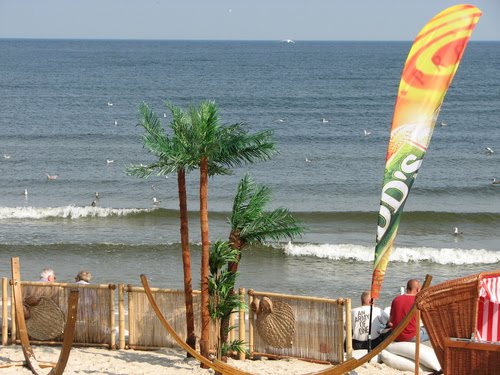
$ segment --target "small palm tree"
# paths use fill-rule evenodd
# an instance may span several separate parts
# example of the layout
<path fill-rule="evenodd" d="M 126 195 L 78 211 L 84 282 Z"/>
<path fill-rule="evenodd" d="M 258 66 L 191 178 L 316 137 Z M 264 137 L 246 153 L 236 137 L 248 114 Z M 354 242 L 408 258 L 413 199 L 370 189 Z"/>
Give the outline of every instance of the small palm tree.
<path fill-rule="evenodd" d="M 271 200 L 271 190 L 264 186 L 256 185 L 248 173 L 241 180 L 238 186 L 236 195 L 234 199 L 230 220 L 231 230 L 229 238 L 230 244 L 233 249 L 237 250 L 237 256 L 236 261 L 230 261 L 228 265 L 228 270 L 236 275 L 241 258 L 242 251 L 247 245 L 260 244 L 268 240 L 272 240 L 276 241 L 286 239 L 292 239 L 300 235 L 304 232 L 304 228 L 291 214 L 286 208 L 278 208 L 272 211 L 265 211 L 265 207 Z M 229 329 L 229 314 L 221 318 L 221 329 L 220 334 L 223 342 L 226 342 Z M 236 296 L 233 283 L 231 293 Z"/>
<path fill-rule="evenodd" d="M 229 349 L 241 352 L 244 351 L 243 342 L 239 340 L 235 340 L 229 344 L 222 340 L 220 334 L 220 327 L 221 321 L 224 317 L 229 316 L 235 311 L 246 308 L 245 303 L 241 301 L 240 296 L 231 292 L 235 284 L 237 273 L 229 271 L 228 264 L 237 262 L 238 251 L 232 248 L 228 242 L 224 241 L 218 241 L 213 244 L 210 254 L 209 297 L 209 308 L 210 316 L 216 327 L 219 327 L 219 333 L 216 341 L 216 355 L 218 359 L 225 357 Z"/>

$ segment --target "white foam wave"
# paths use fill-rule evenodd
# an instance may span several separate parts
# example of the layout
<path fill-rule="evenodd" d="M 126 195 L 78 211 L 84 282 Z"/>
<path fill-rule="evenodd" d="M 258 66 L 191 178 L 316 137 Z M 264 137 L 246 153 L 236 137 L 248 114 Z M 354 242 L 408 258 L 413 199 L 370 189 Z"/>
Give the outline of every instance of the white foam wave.
<path fill-rule="evenodd" d="M 431 248 L 426 247 L 414 248 L 396 247 L 391 254 L 390 261 L 397 262 L 423 262 L 425 261 L 440 264 L 465 265 L 468 264 L 494 264 L 500 262 L 500 251 L 492 251 L 481 249 Z M 333 260 L 351 260 L 363 262 L 373 262 L 374 252 L 374 247 L 368 247 L 359 245 L 347 244 L 296 244 L 288 243 L 284 250 L 286 255 L 295 256 L 311 256 Z"/>
<path fill-rule="evenodd" d="M 128 215 L 128 214 L 151 211 L 146 209 L 119 209 L 113 208 L 93 207 L 71 206 L 64 206 L 62 207 L 46 207 L 42 208 L 30 207 L 17 207 L 13 208 L 9 207 L 0 207 L 0 219 L 36 219 L 59 218 L 73 219 L 97 217 L 124 216 Z"/>

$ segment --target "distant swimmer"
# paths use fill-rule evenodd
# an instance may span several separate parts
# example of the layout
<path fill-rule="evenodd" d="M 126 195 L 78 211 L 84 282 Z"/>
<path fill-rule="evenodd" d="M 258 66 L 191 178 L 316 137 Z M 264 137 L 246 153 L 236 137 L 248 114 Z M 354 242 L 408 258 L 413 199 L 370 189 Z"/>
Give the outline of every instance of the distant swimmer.
<path fill-rule="evenodd" d="M 493 149 L 489 147 L 485 147 L 485 149 L 484 149 L 486 154 L 490 155 L 494 153 L 494 150 Z"/>
<path fill-rule="evenodd" d="M 459 231 L 457 226 L 456 228 L 455 226 L 454 231 L 453 235 L 456 236 L 454 237 L 461 236 L 463 235 L 463 232 Z"/>
<path fill-rule="evenodd" d="M 54 175 L 46 174 L 47 178 L 47 180 L 55 180 L 59 177 L 58 175 Z"/>
<path fill-rule="evenodd" d="M 330 121 L 328 119 L 324 118 L 322 118 L 322 123 L 327 123 Z"/>
<path fill-rule="evenodd" d="M 364 134 L 365 136 L 369 136 L 371 133 L 372 132 L 366 129 L 362 129 L 364 130 Z"/>
<path fill-rule="evenodd" d="M 500 185 L 500 180 L 498 180 L 495 178 L 492 179 L 492 184 L 495 185 Z"/>
<path fill-rule="evenodd" d="M 153 202 L 153 205 L 159 205 L 161 201 L 155 197 L 152 198 Z"/>

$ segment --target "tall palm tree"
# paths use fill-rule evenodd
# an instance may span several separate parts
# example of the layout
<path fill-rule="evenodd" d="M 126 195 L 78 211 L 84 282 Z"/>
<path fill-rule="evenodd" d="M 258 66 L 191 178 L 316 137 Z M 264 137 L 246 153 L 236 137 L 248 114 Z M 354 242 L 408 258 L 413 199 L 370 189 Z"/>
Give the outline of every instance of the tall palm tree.
<path fill-rule="evenodd" d="M 160 175 L 167 175 L 171 173 L 177 173 L 180 222 L 180 230 L 184 280 L 184 288 L 186 312 L 186 319 L 187 343 L 195 350 L 196 344 L 192 287 L 191 262 L 189 243 L 189 232 L 185 173 L 197 168 L 197 163 L 190 158 L 189 132 L 192 128 L 187 116 L 180 108 L 167 103 L 172 115 L 170 126 L 174 134 L 170 138 L 165 132 L 156 114 L 144 103 L 139 106 L 140 120 L 140 125 L 144 128 L 145 132 L 142 137 L 145 148 L 159 159 L 156 162 L 148 165 L 132 165 L 127 168 L 127 174 L 147 178 L 155 171 Z"/>
<path fill-rule="evenodd" d="M 191 107 L 189 112 L 193 130 L 191 143 L 193 147 L 192 154 L 199 161 L 200 175 L 200 220 L 202 245 L 201 266 L 201 294 L 202 328 L 200 340 L 200 346 L 201 354 L 208 358 L 209 350 L 209 328 L 210 324 L 209 305 L 209 291 L 208 286 L 210 245 L 208 215 L 208 175 L 230 173 L 230 168 L 239 166 L 243 163 L 269 159 L 275 153 L 275 145 L 271 138 L 271 132 L 263 131 L 250 135 L 243 128 L 241 123 L 228 126 L 220 125 L 217 105 L 212 101 L 205 101 L 197 108 Z"/>
<path fill-rule="evenodd" d="M 276 241 L 286 239 L 292 239 L 300 235 L 304 232 L 304 228 L 292 215 L 286 208 L 278 208 L 272 211 L 265 211 L 266 206 L 271 200 L 271 191 L 268 187 L 255 184 L 249 174 L 245 174 L 238 186 L 236 195 L 233 202 L 232 213 L 229 221 L 231 226 L 229 241 L 232 247 L 237 250 L 237 261 L 229 263 L 228 268 L 231 272 L 236 273 L 241 259 L 243 249 L 249 245 L 260 244 L 268 240 L 272 240 Z M 226 342 L 229 329 L 229 314 L 221 319 L 221 330 L 220 334 L 222 342 Z M 234 285 L 231 292 L 235 295 Z"/>

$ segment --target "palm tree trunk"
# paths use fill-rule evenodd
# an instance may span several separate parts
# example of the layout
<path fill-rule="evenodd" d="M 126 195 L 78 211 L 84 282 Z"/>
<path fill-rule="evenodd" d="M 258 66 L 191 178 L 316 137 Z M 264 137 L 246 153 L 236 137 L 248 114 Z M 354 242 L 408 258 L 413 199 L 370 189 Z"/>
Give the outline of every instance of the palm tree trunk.
<path fill-rule="evenodd" d="M 186 315 L 186 325 L 187 337 L 186 342 L 191 348 L 196 349 L 196 339 L 194 323 L 194 315 L 193 302 L 192 285 L 191 264 L 189 242 L 189 234 L 188 219 L 187 200 L 185 174 L 185 169 L 181 168 L 177 173 L 179 203 L 180 221 L 180 231 L 182 251 L 182 255 L 184 278 L 184 286 Z M 188 358 L 191 355 L 187 354 Z"/>
<path fill-rule="evenodd" d="M 202 157 L 200 167 L 200 214 L 201 236 L 202 243 L 201 266 L 201 327 L 200 350 L 202 355 L 208 358 L 209 354 L 210 319 L 209 310 L 209 293 L 208 288 L 209 266 L 209 259 L 210 247 L 209 236 L 208 213 L 208 160 L 206 157 Z"/>

